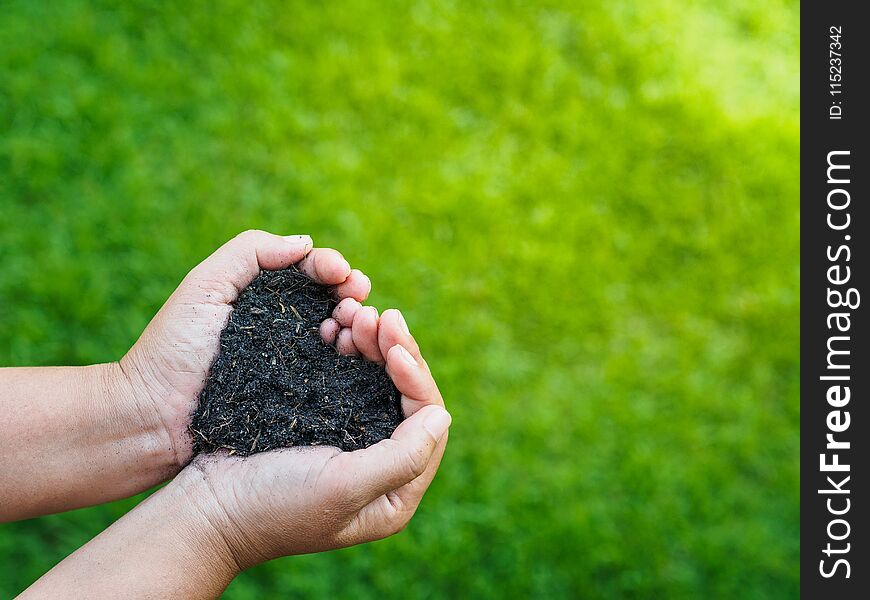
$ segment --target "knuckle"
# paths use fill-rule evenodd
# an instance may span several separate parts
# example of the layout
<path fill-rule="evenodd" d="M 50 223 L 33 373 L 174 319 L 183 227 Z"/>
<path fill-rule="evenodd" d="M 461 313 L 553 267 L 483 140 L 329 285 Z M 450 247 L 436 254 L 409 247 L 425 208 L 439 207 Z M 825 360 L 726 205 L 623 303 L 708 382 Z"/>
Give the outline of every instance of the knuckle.
<path fill-rule="evenodd" d="M 410 520 L 401 519 L 396 521 L 390 531 L 390 535 L 395 535 L 405 530 Z"/>
<path fill-rule="evenodd" d="M 389 521 L 388 528 L 388 535 L 395 535 L 404 531 L 407 527 L 414 513 L 412 510 L 404 510 L 399 512 Z"/>
<path fill-rule="evenodd" d="M 318 262 L 319 262 L 320 249 L 314 248 L 307 253 L 300 263 L 300 269 L 310 276 L 319 276 Z"/>
<path fill-rule="evenodd" d="M 423 475 L 428 463 L 425 456 L 422 452 L 415 450 L 411 450 L 406 453 L 404 461 L 406 470 L 405 473 L 409 481 Z"/>
<path fill-rule="evenodd" d="M 268 235 L 265 231 L 257 229 L 248 229 L 238 234 L 234 239 L 239 245 L 249 247 L 254 246 L 263 241 L 264 237 Z"/>
<path fill-rule="evenodd" d="M 408 522 L 398 516 L 394 516 L 379 522 L 376 527 L 372 528 L 367 537 L 371 541 L 388 538 L 401 532 L 406 528 Z"/>

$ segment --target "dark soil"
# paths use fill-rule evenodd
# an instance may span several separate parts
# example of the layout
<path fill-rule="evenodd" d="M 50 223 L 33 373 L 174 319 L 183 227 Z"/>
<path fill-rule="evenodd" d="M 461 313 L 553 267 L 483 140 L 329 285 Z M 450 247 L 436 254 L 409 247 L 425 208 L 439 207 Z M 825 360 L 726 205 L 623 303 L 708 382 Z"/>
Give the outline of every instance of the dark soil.
<path fill-rule="evenodd" d="M 328 445 L 347 450 L 361 449 L 390 436 L 402 419 L 399 393 L 381 366 L 358 357 L 342 356 L 320 339 L 319 324 L 332 313 L 336 303 L 329 288 L 315 283 L 295 268 L 279 271 L 264 271 L 241 294 L 221 335 L 219 355 L 211 368 L 190 428 L 194 441 L 194 453 L 211 452 L 221 448 L 242 456 L 282 447 Z"/>

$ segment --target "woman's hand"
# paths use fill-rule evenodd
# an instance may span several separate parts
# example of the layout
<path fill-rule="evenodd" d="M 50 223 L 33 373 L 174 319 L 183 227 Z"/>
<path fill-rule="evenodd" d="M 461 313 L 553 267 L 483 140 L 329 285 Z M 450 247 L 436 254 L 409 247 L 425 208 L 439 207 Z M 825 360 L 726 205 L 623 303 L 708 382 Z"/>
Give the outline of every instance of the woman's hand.
<path fill-rule="evenodd" d="M 159 311 L 135 345 L 120 362 L 81 367 L 0 368 L 0 420 L 4 425 L 0 443 L 0 522 L 78 508 L 129 496 L 147 489 L 175 475 L 191 458 L 191 438 L 187 429 L 209 369 L 218 352 L 220 335 L 239 293 L 264 269 L 280 269 L 296 263 L 315 281 L 333 286 L 337 299 L 357 304 L 371 291 L 369 279 L 351 267 L 336 250 L 313 248 L 309 236 L 283 237 L 260 231 L 248 231 L 232 239 L 192 270 Z M 350 332 L 336 329 L 335 335 L 344 339 Z"/>
<path fill-rule="evenodd" d="M 340 253 L 331 249 L 313 248 L 310 236 L 280 236 L 261 231 L 246 231 L 227 242 L 190 272 L 148 325 L 137 342 L 120 361 L 124 389 L 138 412 L 148 423 L 147 428 L 159 432 L 161 447 L 165 449 L 165 460 L 179 469 L 191 460 L 192 439 L 187 429 L 211 365 L 218 354 L 220 334 L 239 294 L 262 270 L 277 270 L 298 263 L 301 270 L 318 283 L 333 286 L 337 298 L 360 302 L 367 298 L 371 287 L 369 279 L 358 270 L 353 270 Z"/>
<path fill-rule="evenodd" d="M 260 231 L 246 231 L 226 243 L 189 273 L 120 362 L 81 367 L 0 368 L 0 419 L 5 425 L 0 441 L 0 471 L 4 475 L 0 491 L 0 522 L 78 508 L 130 496 L 171 478 L 191 460 L 192 440 L 187 428 L 209 371 L 219 349 L 220 335 L 239 293 L 264 269 L 280 269 L 295 264 L 315 281 L 333 287 L 339 306 L 321 328 L 323 338 L 344 353 L 360 353 L 381 363 L 385 358 L 379 347 L 377 310 L 360 305 L 372 288 L 367 276 L 353 269 L 336 250 L 313 248 L 309 236 L 280 236 Z M 401 315 L 389 312 L 381 320 L 399 319 L 393 324 L 401 331 Z"/>
<path fill-rule="evenodd" d="M 363 353 L 377 350 L 401 395 L 406 418 L 389 439 L 353 453 L 322 447 L 276 450 L 243 458 L 217 454 L 198 457 L 171 482 L 36 582 L 22 597 L 164 597 L 215 598 L 242 569 L 279 556 L 322 551 L 379 539 L 400 531 L 414 514 L 440 463 L 447 441 L 450 416 L 444 409 L 442 397 L 399 311 L 389 310 L 377 319 L 370 309 L 341 324 L 348 329 L 356 351 Z"/>
<path fill-rule="evenodd" d="M 272 451 L 243 458 L 220 455 L 199 456 L 180 474 L 197 493 L 193 495 L 213 524 L 217 542 L 228 550 L 235 566 L 242 569 L 278 556 L 322 551 L 379 539 L 400 531 L 409 522 L 437 470 L 445 448 L 450 418 L 438 389 L 412 336 L 404 330 L 400 312 L 389 310 L 378 321 L 374 330 L 364 337 L 386 357 L 386 369 L 401 393 L 405 418 L 390 438 L 360 451 L 342 452 L 334 448 L 300 448 Z"/>

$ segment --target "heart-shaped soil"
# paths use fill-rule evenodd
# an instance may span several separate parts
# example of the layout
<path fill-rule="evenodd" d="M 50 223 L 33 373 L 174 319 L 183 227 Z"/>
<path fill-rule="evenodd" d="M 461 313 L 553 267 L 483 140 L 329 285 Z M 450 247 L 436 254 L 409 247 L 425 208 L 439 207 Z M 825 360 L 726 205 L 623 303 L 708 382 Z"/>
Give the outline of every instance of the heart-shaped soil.
<path fill-rule="evenodd" d="M 295 268 L 278 271 L 263 271 L 239 296 L 226 326 L 221 334 L 219 354 L 211 368 L 190 428 L 194 441 L 194 453 L 228 449 L 232 454 L 246 455 L 282 447 L 328 445 L 347 450 L 363 448 L 390 436 L 402 419 L 399 393 L 382 367 L 358 357 L 342 356 L 320 339 L 319 324 L 330 316 L 336 304 L 328 287 L 317 284 Z"/>

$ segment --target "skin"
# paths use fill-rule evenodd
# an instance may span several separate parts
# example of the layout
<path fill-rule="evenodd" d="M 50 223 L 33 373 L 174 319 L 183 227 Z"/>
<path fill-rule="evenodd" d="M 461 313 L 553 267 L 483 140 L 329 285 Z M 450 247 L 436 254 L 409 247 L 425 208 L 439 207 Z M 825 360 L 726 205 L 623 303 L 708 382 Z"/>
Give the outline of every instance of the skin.
<path fill-rule="evenodd" d="M 366 276 L 354 269 L 333 249 L 314 249 L 308 236 L 277 236 L 257 231 L 240 234 L 192 270 L 156 315 L 133 347 L 118 363 L 80 368 L 0 369 L 0 421 L 8 424 L 0 443 L 4 484 L 0 487 L 0 519 L 12 520 L 99 503 L 137 493 L 175 476 L 171 482 L 30 586 L 23 597 L 216 597 L 240 570 L 279 556 L 321 551 L 383 538 L 404 529 L 436 473 L 446 445 L 450 417 L 428 367 L 400 312 L 361 307 L 372 286 Z M 341 300 L 333 316 L 321 325 L 321 335 L 343 353 L 360 355 L 383 364 L 401 393 L 406 418 L 390 439 L 353 453 L 322 447 L 280 450 L 243 458 L 220 455 L 201 456 L 193 460 L 187 426 L 211 364 L 217 354 L 219 336 L 238 294 L 263 269 L 280 269 L 296 263 L 314 280 L 332 286 Z"/>

